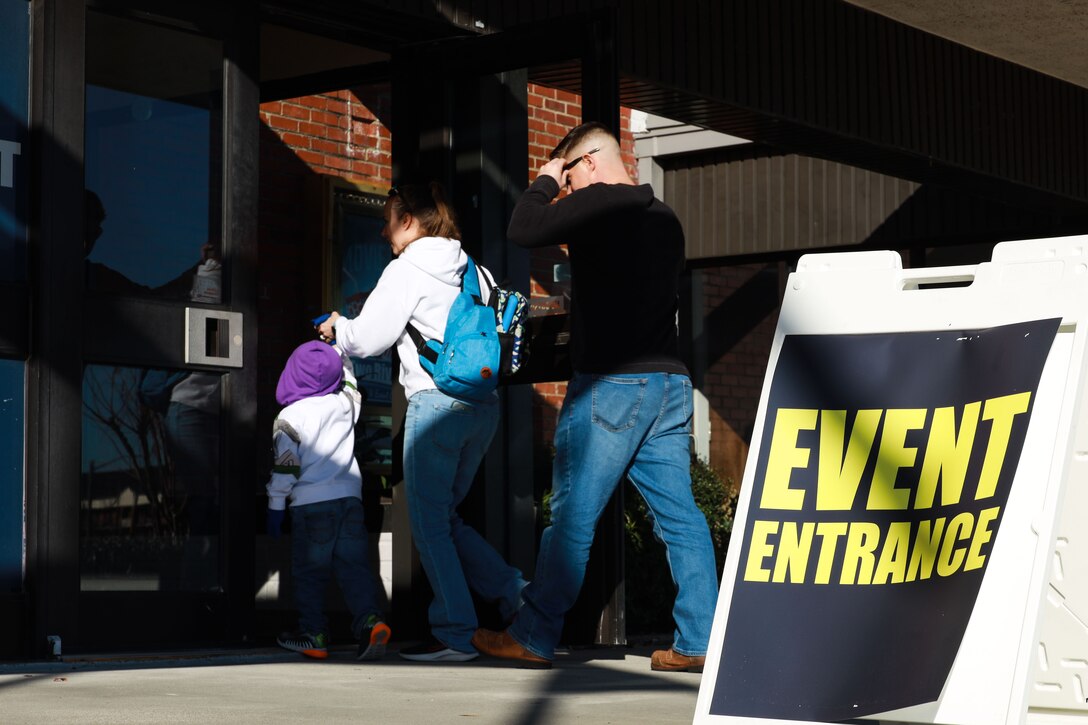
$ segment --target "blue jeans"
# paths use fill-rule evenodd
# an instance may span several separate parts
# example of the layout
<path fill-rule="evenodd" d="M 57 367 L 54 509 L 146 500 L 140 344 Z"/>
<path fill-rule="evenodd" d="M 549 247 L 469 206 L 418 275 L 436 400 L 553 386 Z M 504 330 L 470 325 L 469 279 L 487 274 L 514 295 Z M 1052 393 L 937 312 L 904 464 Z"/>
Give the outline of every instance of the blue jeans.
<path fill-rule="evenodd" d="M 525 583 L 520 571 L 506 563 L 498 552 L 477 532 L 463 522 L 456 509 L 470 489 L 479 466 L 497 428 L 499 413 L 497 398 L 482 403 L 457 400 L 436 389 L 417 392 L 409 400 L 405 426 L 404 467 L 412 535 L 434 595 L 428 614 L 433 636 L 448 647 L 463 652 L 476 652 L 470 640 L 478 626 L 471 590 L 485 600 L 498 602 L 501 616 L 509 620 L 520 606 L 520 593 Z"/>
<path fill-rule="evenodd" d="M 368 545 L 362 505 L 359 498 L 346 497 L 340 499 L 290 507 L 292 526 L 292 571 L 295 584 L 295 597 L 300 629 L 311 634 L 328 633 L 328 624 L 325 609 L 325 595 L 331 575 L 335 576 L 353 617 L 352 632 L 358 638 L 369 615 L 378 614 L 375 580 L 369 567 L 367 553 Z"/>
<path fill-rule="evenodd" d="M 694 501 L 691 487 L 689 434 L 692 410 L 692 388 L 688 376 L 664 373 L 624 375 L 575 375 L 569 385 L 556 427 L 550 526 L 543 533 L 534 578 L 523 592 L 524 604 L 508 633 L 535 655 L 551 659 L 561 633 L 565 614 L 575 602 L 582 585 L 596 525 L 605 506 L 625 474 L 631 480 L 647 504 L 657 537 L 664 542 L 673 581 L 678 590 L 672 614 L 676 625 L 673 648 L 679 653 L 693 656 L 706 654 L 718 589 L 714 553 L 706 520 Z"/>

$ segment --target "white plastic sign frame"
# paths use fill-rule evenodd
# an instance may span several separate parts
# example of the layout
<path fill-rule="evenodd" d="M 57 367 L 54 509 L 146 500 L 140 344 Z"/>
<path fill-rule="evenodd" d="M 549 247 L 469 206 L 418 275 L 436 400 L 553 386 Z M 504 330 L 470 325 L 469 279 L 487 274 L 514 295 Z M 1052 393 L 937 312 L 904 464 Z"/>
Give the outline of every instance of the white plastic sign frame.
<path fill-rule="evenodd" d="M 763 451 L 770 393 L 785 341 L 791 336 L 844 336 L 995 329 L 1017 324 L 1060 319 L 1041 372 L 1019 458 L 997 532 L 953 662 L 937 698 L 894 710 L 863 715 L 877 721 L 980 725 L 1025 723 L 1031 703 L 1047 708 L 1031 718 L 1039 721 L 1088 722 L 1083 678 L 1088 677 L 1088 572 L 1058 566 L 1051 582 L 1059 515 L 1064 490 L 1077 482 L 1075 501 L 1088 504 L 1088 424 L 1085 419 L 1085 352 L 1088 317 L 1088 236 L 1003 242 L 995 247 L 991 262 L 970 266 L 904 270 L 898 253 L 887 251 L 804 255 L 790 277 L 772 347 L 722 581 L 707 660 L 695 712 L 695 723 L 769 725 L 824 720 L 731 713 L 714 696 L 731 655 L 723 648 L 739 571 L 750 565 L 740 559 L 752 543 L 744 539 L 749 517 L 758 514 L 759 503 L 751 500 L 758 459 Z M 1047 681 L 1047 642 L 1040 641 L 1041 631 L 1068 638 L 1057 647 L 1070 670 Z M 1057 562 L 1084 562 L 1088 541 L 1065 537 Z M 789 642 L 766 642 L 772 657 L 793 657 Z M 763 681 L 760 685 L 788 696 L 793 681 Z M 820 612 L 812 612 L 806 627 L 820 628 Z M 1066 625 L 1044 626 L 1043 619 L 1063 618 Z M 733 622 L 740 633 L 746 622 Z"/>

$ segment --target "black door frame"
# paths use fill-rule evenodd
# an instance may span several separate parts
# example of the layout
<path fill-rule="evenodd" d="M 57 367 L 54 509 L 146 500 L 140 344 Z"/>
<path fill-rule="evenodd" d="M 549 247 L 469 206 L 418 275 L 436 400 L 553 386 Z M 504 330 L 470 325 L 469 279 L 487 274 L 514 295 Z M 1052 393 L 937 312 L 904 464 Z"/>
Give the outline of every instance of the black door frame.
<path fill-rule="evenodd" d="M 27 369 L 27 537 L 25 654 L 36 658 L 52 653 L 46 637 L 60 636 L 65 651 L 82 650 L 88 641 L 86 595 L 81 595 L 79 579 L 79 491 L 82 439 L 82 378 L 86 348 L 98 348 L 98 358 L 108 341 L 89 334 L 94 313 L 119 314 L 113 339 L 154 340 L 160 327 L 183 330 L 184 306 L 133 300 L 111 300 L 94 309 L 85 308 L 83 261 L 83 194 L 86 16 L 84 0 L 32 0 L 31 136 L 35 175 L 30 214 L 31 282 L 30 353 Z M 254 527 L 251 496 L 254 489 L 257 337 L 256 288 L 259 27 L 256 2 L 231 3 L 229 14 L 204 8 L 194 27 L 220 26 L 224 48 L 222 239 L 232 301 L 223 308 L 243 315 L 243 367 L 229 372 L 222 413 L 230 442 L 224 446 L 223 595 L 217 605 L 214 631 L 204 634 L 225 643 L 244 641 L 252 620 Z M 128 592 L 108 595 L 89 611 L 112 606 L 137 614 L 144 598 Z M 180 345 L 150 345 L 161 350 L 148 364 L 184 367 Z M 160 612 L 160 618 L 142 617 L 129 623 L 138 636 L 142 627 L 172 628 L 178 624 Z M 110 11 L 138 10 L 141 3 L 109 3 Z M 177 611 L 182 618 L 194 597 L 177 597 Z M 144 642 L 154 641 L 144 630 Z M 127 356 L 125 364 L 140 362 Z"/>
<path fill-rule="evenodd" d="M 618 133 L 620 113 L 615 11 L 606 9 L 508 29 L 490 35 L 461 37 L 395 48 L 392 63 L 392 150 L 394 182 L 438 179 L 452 190 L 468 251 L 519 289 L 529 289 L 529 258 L 526 250 L 510 249 L 504 235 L 513 205 L 527 185 L 525 163 L 528 138 L 525 68 L 548 64 L 579 63 L 570 71 L 581 79 L 582 122 L 601 121 Z M 532 393 L 525 385 L 506 390 L 501 428 L 484 464 L 485 534 L 529 579 L 537 545 L 532 507 L 532 439 L 525 422 L 531 420 Z M 601 518 L 581 596 L 567 618 L 566 637 L 575 642 L 625 645 L 623 504 L 620 486 Z M 420 600 L 415 591 L 419 570 L 404 556 L 394 564 L 394 608 Z M 409 534 L 394 532 L 394 548 L 406 546 Z M 466 132 L 464 123 L 475 124 L 476 133 Z"/>

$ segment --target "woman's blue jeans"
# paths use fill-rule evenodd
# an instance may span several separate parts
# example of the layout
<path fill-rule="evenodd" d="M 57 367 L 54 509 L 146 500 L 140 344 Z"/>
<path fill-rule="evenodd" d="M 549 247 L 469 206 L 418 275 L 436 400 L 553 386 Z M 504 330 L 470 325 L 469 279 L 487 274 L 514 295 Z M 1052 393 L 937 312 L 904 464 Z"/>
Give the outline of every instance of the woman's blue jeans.
<path fill-rule="evenodd" d="M 533 654 L 551 659 L 560 636 L 564 617 L 579 595 L 597 522 L 607 502 L 626 474 L 647 503 L 656 535 L 663 541 L 677 594 L 672 612 L 676 627 L 673 648 L 681 654 L 696 656 L 706 653 L 718 590 L 714 552 L 705 518 L 694 502 L 690 474 L 690 428 L 692 409 L 692 388 L 688 376 L 665 373 L 623 375 L 575 375 L 569 385 L 556 428 L 550 525 L 543 533 L 534 578 L 523 592 L 524 604 L 508 633 Z"/>
<path fill-rule="evenodd" d="M 310 634 L 329 633 L 325 609 L 325 595 L 330 579 L 334 575 L 353 618 L 352 632 L 358 638 L 369 616 L 379 613 L 376 596 L 376 583 L 369 566 L 367 555 L 368 545 L 362 505 L 359 498 L 347 497 L 340 499 L 290 507 L 292 527 L 292 571 L 295 587 L 295 599 L 299 614 L 299 629 Z"/>
<path fill-rule="evenodd" d="M 476 652 L 470 641 L 478 625 L 471 589 L 484 600 L 497 602 L 501 616 L 509 620 L 520 607 L 520 593 L 525 583 L 520 571 L 506 563 L 498 552 L 476 531 L 464 523 L 456 509 L 470 489 L 480 464 L 497 428 L 499 413 L 497 398 L 479 403 L 455 399 L 436 389 L 417 392 L 409 400 L 405 426 L 404 467 L 412 535 L 434 595 L 428 614 L 433 636 L 448 647 L 465 652 Z"/>

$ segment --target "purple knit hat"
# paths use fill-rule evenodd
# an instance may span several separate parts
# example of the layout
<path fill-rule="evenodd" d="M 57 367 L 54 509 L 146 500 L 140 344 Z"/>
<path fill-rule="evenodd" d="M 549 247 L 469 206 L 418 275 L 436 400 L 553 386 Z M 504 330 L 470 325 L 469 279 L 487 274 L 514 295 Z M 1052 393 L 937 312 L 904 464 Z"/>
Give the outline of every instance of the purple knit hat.
<path fill-rule="evenodd" d="M 321 396 L 338 391 L 343 378 L 343 370 L 340 356 L 329 344 L 314 340 L 305 343 L 296 348 L 289 357 L 279 379 L 276 391 L 276 399 L 281 405 L 285 406 L 305 398 Z"/>

